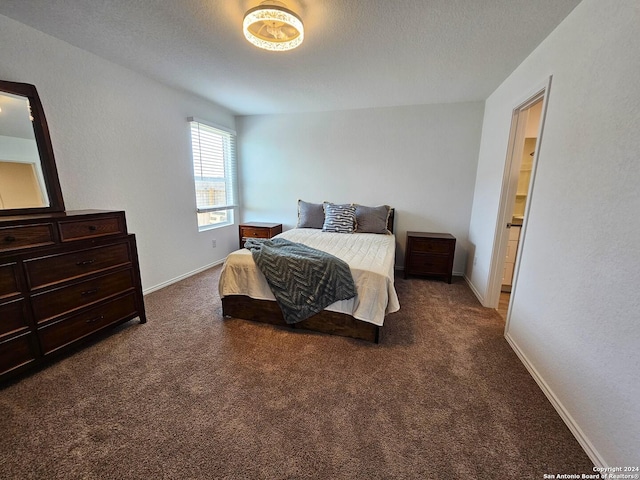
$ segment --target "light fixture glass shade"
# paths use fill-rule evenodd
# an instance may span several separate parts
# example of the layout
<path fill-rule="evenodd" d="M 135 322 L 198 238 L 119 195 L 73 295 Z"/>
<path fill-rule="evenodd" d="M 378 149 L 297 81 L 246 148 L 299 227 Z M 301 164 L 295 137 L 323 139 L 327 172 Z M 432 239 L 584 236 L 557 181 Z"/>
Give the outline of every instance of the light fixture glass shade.
<path fill-rule="evenodd" d="M 293 49 L 300 45 L 304 38 L 304 30 L 302 21 L 295 13 L 282 6 L 264 3 L 247 11 L 244 18 L 243 29 L 246 39 L 254 45 L 260 48 L 273 51 L 284 51 Z"/>

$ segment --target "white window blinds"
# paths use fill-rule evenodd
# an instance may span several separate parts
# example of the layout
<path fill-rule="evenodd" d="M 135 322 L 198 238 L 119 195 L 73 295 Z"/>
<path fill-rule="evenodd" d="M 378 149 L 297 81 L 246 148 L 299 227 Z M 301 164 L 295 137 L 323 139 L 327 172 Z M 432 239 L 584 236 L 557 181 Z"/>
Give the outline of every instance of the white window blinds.
<path fill-rule="evenodd" d="M 233 209 L 237 204 L 235 133 L 212 126 L 190 117 L 193 162 L 198 223 L 200 227 L 212 225 L 228 224 L 233 222 Z"/>

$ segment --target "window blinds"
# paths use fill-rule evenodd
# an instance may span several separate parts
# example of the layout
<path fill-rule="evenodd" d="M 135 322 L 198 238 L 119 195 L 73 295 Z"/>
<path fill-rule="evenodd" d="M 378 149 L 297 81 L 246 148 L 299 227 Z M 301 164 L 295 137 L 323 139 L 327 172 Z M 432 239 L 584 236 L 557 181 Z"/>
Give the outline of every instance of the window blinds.
<path fill-rule="evenodd" d="M 197 212 L 202 213 L 231 209 L 237 205 L 237 199 L 235 133 L 212 126 L 193 118 L 189 118 L 191 129 L 193 164 L 196 194 Z"/>

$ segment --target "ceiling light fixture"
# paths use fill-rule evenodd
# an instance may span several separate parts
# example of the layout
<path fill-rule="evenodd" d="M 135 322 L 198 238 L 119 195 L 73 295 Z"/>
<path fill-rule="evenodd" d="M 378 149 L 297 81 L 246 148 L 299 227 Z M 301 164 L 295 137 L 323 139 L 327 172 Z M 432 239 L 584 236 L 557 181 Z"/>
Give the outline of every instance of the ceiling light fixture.
<path fill-rule="evenodd" d="M 243 29 L 246 39 L 254 45 L 260 48 L 272 51 L 286 51 L 298 47 L 304 39 L 304 30 L 302 20 L 293 12 L 285 7 L 280 1 L 268 0 L 246 12 L 243 23 Z"/>

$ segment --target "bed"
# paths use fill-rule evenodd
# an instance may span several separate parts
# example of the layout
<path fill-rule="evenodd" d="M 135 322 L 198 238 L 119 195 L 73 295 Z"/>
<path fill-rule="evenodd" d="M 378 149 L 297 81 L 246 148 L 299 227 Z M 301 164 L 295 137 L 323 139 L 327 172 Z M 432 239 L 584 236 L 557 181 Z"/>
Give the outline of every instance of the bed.
<path fill-rule="evenodd" d="M 224 316 L 267 323 L 294 329 L 302 329 L 343 336 L 379 343 L 385 316 L 399 310 L 400 306 L 394 285 L 395 239 L 393 234 L 394 210 L 389 208 L 385 227 L 387 234 L 354 232 L 346 234 L 327 231 L 317 228 L 311 228 L 303 221 L 298 223 L 299 227 L 284 232 L 276 236 L 326 252 L 339 258 L 348 264 L 356 287 L 357 295 L 353 299 L 337 301 L 318 313 L 302 321 L 292 324 L 287 324 L 264 276 L 254 261 L 251 252 L 246 249 L 237 250 L 228 256 L 223 266 L 218 287 Z"/>

